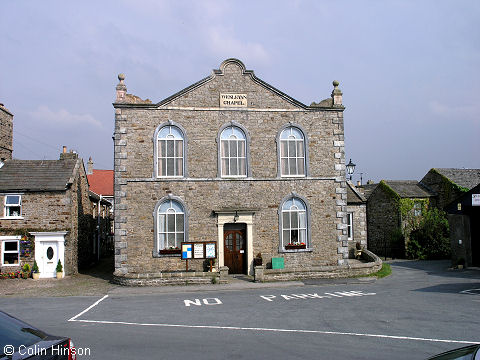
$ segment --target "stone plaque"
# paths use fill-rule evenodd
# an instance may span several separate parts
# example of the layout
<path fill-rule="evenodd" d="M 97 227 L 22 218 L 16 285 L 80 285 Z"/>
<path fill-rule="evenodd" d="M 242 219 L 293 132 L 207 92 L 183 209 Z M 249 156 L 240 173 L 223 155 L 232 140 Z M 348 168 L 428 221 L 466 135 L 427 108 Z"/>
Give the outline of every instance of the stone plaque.
<path fill-rule="evenodd" d="M 224 93 L 220 93 L 220 107 L 247 107 L 247 96 L 248 95 L 244 94 Z"/>

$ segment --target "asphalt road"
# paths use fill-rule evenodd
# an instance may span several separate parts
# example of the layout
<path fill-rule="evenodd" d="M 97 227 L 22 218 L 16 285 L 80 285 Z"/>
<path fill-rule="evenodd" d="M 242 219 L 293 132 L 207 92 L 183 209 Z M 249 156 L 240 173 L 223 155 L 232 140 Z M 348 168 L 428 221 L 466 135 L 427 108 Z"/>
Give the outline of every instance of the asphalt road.
<path fill-rule="evenodd" d="M 105 297 L 100 296 L 51 298 L 0 298 L 1 309 L 53 334 L 73 337 L 80 359 L 137 359 L 142 358 L 165 359 L 416 359 L 424 359 L 434 354 L 480 341 L 480 269 L 457 271 L 447 270 L 448 262 L 441 261 L 429 262 L 400 261 L 392 263 L 393 275 L 376 281 L 311 281 L 302 286 L 230 290 L 190 291 L 184 288 L 155 289 L 116 289 Z"/>

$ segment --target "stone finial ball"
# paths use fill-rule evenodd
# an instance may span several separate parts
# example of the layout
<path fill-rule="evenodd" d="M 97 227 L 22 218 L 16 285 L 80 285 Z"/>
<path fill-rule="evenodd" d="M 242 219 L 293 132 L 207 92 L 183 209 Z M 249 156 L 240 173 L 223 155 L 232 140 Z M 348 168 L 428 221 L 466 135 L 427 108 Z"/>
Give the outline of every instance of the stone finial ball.
<path fill-rule="evenodd" d="M 334 87 L 337 87 L 339 84 L 340 83 L 336 80 L 335 79 L 332 83 Z"/>
<path fill-rule="evenodd" d="M 125 79 L 125 74 L 121 73 L 119 75 L 118 73 L 118 78 L 121 82 L 122 81 Z"/>

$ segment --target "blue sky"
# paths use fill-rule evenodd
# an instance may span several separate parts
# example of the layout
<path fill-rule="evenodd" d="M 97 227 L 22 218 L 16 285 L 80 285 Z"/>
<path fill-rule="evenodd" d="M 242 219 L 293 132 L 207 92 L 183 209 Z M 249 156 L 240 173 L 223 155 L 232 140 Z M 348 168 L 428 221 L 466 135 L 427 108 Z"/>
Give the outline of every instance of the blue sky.
<path fill-rule="evenodd" d="M 350 159 L 357 164 L 354 180 L 363 172 L 363 179 L 419 179 L 432 167 L 480 168 L 480 1 L 248 1 L 161 1 L 147 0 L 125 1 L 50 1 L 2 0 L 0 16 L 1 54 L 0 59 L 0 100 L 14 115 L 14 157 L 21 159 L 56 159 L 63 145 L 76 150 L 86 160 L 92 155 L 96 168 L 113 168 L 113 144 L 114 110 L 112 106 L 119 72 L 125 73 L 128 92 L 157 102 L 208 75 L 226 58 L 237 57 L 260 78 L 306 104 L 329 97 L 334 79 L 338 80 L 344 94 L 346 161 Z"/>

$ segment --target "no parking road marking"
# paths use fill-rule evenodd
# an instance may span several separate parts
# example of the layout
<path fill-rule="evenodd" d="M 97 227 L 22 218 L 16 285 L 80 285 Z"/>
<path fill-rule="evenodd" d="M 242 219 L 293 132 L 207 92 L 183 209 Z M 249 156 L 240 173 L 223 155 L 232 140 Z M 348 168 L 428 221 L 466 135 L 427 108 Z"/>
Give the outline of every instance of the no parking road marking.
<path fill-rule="evenodd" d="M 350 297 L 369 296 L 376 295 L 376 293 L 365 293 L 361 291 L 339 291 L 335 292 L 328 292 L 323 294 L 325 295 L 320 295 L 316 293 L 310 294 L 311 293 L 305 294 L 299 294 L 281 295 L 279 296 L 285 300 L 314 299 L 328 299 L 335 298 Z M 274 301 L 274 299 L 279 299 L 274 295 L 262 295 L 261 298 L 270 302 Z"/>

